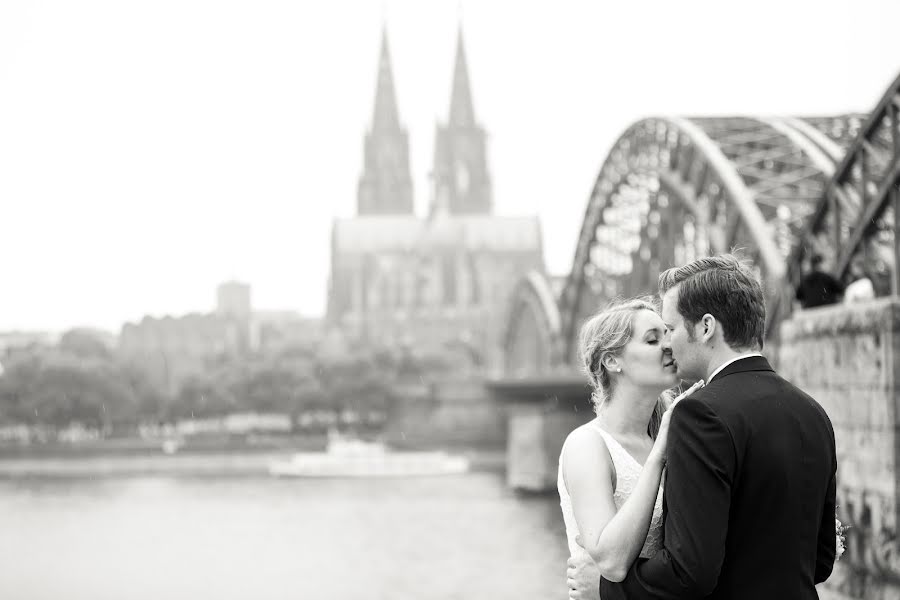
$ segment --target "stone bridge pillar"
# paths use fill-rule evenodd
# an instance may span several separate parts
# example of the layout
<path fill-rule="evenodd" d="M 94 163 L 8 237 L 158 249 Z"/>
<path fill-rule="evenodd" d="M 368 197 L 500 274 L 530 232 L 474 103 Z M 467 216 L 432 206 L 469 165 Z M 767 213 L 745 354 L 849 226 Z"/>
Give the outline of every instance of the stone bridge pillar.
<path fill-rule="evenodd" d="M 819 586 L 822 600 L 877 600 L 900 599 L 900 545 L 897 540 L 900 437 L 897 405 L 900 398 L 900 297 L 889 297 L 855 304 L 831 306 L 797 312 L 782 325 L 779 369 L 782 375 L 806 391 L 822 404 L 834 424 L 838 463 L 837 497 L 838 517 L 851 527 L 847 536 L 848 548 L 828 581 Z"/>
<path fill-rule="evenodd" d="M 558 460 L 562 445 L 569 432 L 594 417 L 590 401 L 590 389 L 585 378 L 577 373 L 556 376 L 496 380 L 488 384 L 495 399 L 505 404 L 508 424 L 507 437 L 507 483 L 511 488 L 521 491 L 540 493 L 556 491 Z"/>

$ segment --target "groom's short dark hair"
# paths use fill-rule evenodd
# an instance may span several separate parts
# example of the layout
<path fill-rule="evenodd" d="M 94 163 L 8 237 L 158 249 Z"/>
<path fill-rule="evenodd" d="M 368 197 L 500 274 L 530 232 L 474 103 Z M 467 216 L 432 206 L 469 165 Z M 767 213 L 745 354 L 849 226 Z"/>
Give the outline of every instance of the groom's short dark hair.
<path fill-rule="evenodd" d="M 707 313 L 713 315 L 722 326 L 725 343 L 736 349 L 758 348 L 762 350 L 765 330 L 765 304 L 761 285 L 748 266 L 733 255 L 728 254 L 698 259 L 681 267 L 671 268 L 659 275 L 659 290 L 661 296 L 675 286 L 679 286 L 677 310 L 692 327 Z"/>

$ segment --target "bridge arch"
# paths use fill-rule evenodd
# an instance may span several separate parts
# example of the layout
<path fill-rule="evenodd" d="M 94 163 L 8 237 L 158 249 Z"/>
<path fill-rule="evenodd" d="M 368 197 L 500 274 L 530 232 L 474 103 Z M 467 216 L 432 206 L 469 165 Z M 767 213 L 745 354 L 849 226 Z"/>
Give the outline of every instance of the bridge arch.
<path fill-rule="evenodd" d="M 502 334 L 503 375 L 510 377 L 518 377 L 549 373 L 557 369 L 563 363 L 562 321 L 552 281 L 537 271 L 530 271 L 519 282 L 512 293 L 504 323 L 505 327 Z"/>
<path fill-rule="evenodd" d="M 835 134 L 849 131 L 845 116 L 814 120 L 767 117 L 651 117 L 631 125 L 613 146 L 599 172 L 586 209 L 571 270 L 559 299 L 566 357 L 571 357 L 579 323 L 601 303 L 613 297 L 655 292 L 659 271 L 707 255 L 742 248 L 755 264 L 770 297 L 781 291 L 786 262 L 835 169 L 846 141 Z"/>

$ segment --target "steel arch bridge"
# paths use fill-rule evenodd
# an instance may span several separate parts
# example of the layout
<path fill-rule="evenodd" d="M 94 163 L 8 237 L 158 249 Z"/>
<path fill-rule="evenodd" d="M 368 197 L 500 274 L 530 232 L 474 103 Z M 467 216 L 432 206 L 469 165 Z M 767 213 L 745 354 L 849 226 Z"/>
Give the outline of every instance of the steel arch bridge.
<path fill-rule="evenodd" d="M 521 295 L 512 301 L 503 342 L 507 356 L 513 356 L 516 347 L 554 338 L 552 345 L 563 349 L 543 367 L 548 373 L 573 364 L 577 332 L 582 320 L 610 298 L 655 293 L 658 272 L 701 256 L 738 249 L 751 258 L 764 285 L 769 307 L 767 337 L 776 334 L 778 321 L 789 313 L 793 288 L 799 279 L 801 259 L 811 249 L 832 255 L 835 275 L 844 276 L 855 254 L 873 245 L 895 249 L 870 262 L 892 277 L 894 294 L 900 287 L 894 265 L 900 264 L 893 234 L 897 212 L 890 207 L 897 203 L 898 155 L 900 146 L 898 77 L 871 114 L 846 114 L 828 117 L 651 117 L 633 124 L 620 136 L 603 163 L 588 201 L 571 270 L 560 291 L 555 308 L 538 313 L 547 302 L 536 302 Z M 536 320 L 535 335 L 524 331 L 526 319 Z M 533 282 L 527 288 L 532 300 L 539 285 Z M 559 322 L 549 331 L 544 324 Z"/>
<path fill-rule="evenodd" d="M 722 117 L 718 118 L 654 117 L 637 122 L 618 139 L 602 167 L 590 197 L 577 244 L 573 266 L 560 298 L 563 338 L 573 341 L 581 320 L 605 299 L 655 292 L 659 271 L 713 253 L 723 253 L 739 247 L 753 260 L 770 296 L 782 288 L 788 256 L 803 234 L 804 228 L 861 121 L 857 115 L 843 115 L 826 119 Z"/>

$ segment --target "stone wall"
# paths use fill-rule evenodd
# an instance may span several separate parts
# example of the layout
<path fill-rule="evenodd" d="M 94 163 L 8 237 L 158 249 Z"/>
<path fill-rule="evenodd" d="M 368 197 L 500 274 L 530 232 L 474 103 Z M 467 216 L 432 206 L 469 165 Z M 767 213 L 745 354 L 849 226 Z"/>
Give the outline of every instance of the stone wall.
<path fill-rule="evenodd" d="M 898 481 L 897 462 L 900 440 L 897 427 L 898 374 L 900 370 L 900 299 L 893 297 L 846 305 L 839 305 L 800 311 L 782 325 L 779 369 L 781 374 L 807 392 L 822 404 L 834 424 L 838 463 L 837 513 L 840 519 L 851 527 L 848 533 L 848 549 L 828 581 L 820 586 L 820 596 L 825 600 L 875 600 L 900 599 L 900 546 L 897 539 Z"/>

